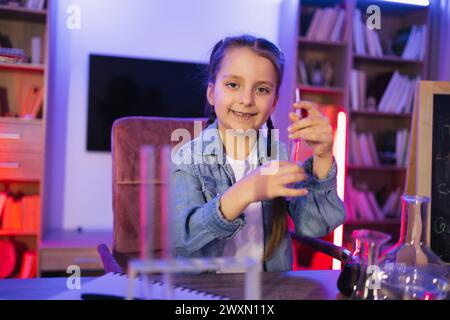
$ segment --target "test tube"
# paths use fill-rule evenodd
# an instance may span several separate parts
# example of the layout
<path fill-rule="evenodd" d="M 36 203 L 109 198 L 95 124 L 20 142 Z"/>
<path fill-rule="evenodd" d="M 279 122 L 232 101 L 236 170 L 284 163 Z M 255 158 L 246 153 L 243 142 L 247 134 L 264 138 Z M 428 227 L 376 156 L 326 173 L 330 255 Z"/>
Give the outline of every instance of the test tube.
<path fill-rule="evenodd" d="M 291 162 L 298 163 L 300 160 L 300 147 L 301 143 L 300 139 L 296 138 L 297 139 L 290 139 L 289 144 L 289 159 Z M 300 102 L 300 92 L 299 88 L 295 88 L 295 101 L 296 103 Z M 300 109 L 295 109 L 295 113 L 301 118 L 302 114 Z"/>

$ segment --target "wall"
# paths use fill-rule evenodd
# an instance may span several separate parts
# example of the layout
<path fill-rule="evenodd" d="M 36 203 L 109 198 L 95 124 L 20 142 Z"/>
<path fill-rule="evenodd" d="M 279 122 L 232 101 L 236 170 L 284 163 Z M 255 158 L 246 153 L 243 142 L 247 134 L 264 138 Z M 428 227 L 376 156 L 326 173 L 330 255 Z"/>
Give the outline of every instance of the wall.
<path fill-rule="evenodd" d="M 227 35 L 246 32 L 265 37 L 279 44 L 285 39 L 295 39 L 293 30 L 283 30 L 291 25 L 293 20 L 279 18 L 282 10 L 289 16 L 295 17 L 297 0 L 229 0 L 225 1 L 197 0 L 94 0 L 52 0 L 49 9 L 49 62 L 47 121 L 48 125 L 44 193 L 44 229 L 73 229 L 80 227 L 87 229 L 112 229 L 111 168 L 111 153 L 86 151 L 88 57 L 89 53 L 195 62 L 207 62 L 209 51 L 217 40 Z M 66 10 L 74 3 L 80 10 L 80 29 L 69 29 L 66 25 L 69 15 Z M 276 125 L 284 123 L 280 116 L 285 107 L 277 110 L 274 120 Z M 284 40 L 290 52 L 294 47 L 290 41 Z M 284 84 L 282 92 L 293 92 Z M 293 54 L 287 51 L 287 56 L 292 58 Z M 287 70 L 292 68 L 289 60 Z M 285 104 L 289 97 L 281 100 Z"/>

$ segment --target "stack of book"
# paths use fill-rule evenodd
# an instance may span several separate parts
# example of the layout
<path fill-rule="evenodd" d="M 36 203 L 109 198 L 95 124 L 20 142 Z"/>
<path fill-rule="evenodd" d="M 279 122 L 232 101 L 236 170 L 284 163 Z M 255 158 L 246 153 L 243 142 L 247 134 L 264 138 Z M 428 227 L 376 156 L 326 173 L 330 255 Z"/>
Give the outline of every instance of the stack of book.
<path fill-rule="evenodd" d="M 354 165 L 369 166 L 376 166 L 380 164 L 377 151 L 376 146 L 372 132 L 357 133 L 355 127 L 356 126 L 352 126 L 350 133 L 350 139 L 352 144 L 352 148 L 350 148 L 350 157 L 349 162 Z"/>
<path fill-rule="evenodd" d="M 423 25 L 419 26 L 413 25 L 411 28 L 406 45 L 402 53 L 402 59 L 419 60 L 423 60 L 425 56 L 426 40 L 427 26 Z"/>
<path fill-rule="evenodd" d="M 390 148 L 383 147 L 379 150 L 377 149 L 373 133 L 371 132 L 367 132 L 357 133 L 354 124 L 350 130 L 350 139 L 352 144 L 352 148 L 350 148 L 349 159 L 350 164 L 358 166 L 378 166 L 381 164 L 388 164 L 400 166 L 406 166 L 407 162 L 407 156 L 409 137 L 409 129 L 401 129 L 396 132 L 390 132 L 383 137 L 383 141 L 388 140 L 388 134 L 394 135 L 395 141 L 395 147 L 394 145 Z M 385 160 L 388 153 L 392 153 L 392 161 Z M 380 153 L 383 154 L 380 159 Z"/>
<path fill-rule="evenodd" d="M 377 57 L 383 57 L 384 53 L 381 44 L 379 36 L 375 29 L 371 29 L 366 26 L 362 20 L 361 10 L 357 9 L 354 11 L 353 22 L 353 38 L 354 52 L 358 55 L 365 55 Z"/>
<path fill-rule="evenodd" d="M 414 96 L 416 82 L 420 80 L 420 76 L 415 76 L 403 75 L 396 71 L 394 72 L 389 81 L 381 96 L 379 96 L 372 107 L 368 102 L 368 89 L 374 89 L 373 86 L 379 86 L 379 83 L 372 83 L 371 87 L 367 88 L 367 75 L 365 71 L 361 70 L 353 69 L 350 75 L 350 101 L 352 111 L 375 111 L 389 113 L 396 113 L 400 114 L 405 113 L 411 113 L 412 111 Z M 378 105 L 374 105 L 378 102 Z"/>
<path fill-rule="evenodd" d="M 397 71 L 395 71 L 389 82 L 387 87 L 383 95 L 378 104 L 377 109 L 379 112 L 402 113 L 411 113 L 413 104 L 414 95 L 416 82 L 420 80 L 420 76 L 412 76 L 402 75 Z"/>
<path fill-rule="evenodd" d="M 401 202 L 400 199 L 401 193 L 400 189 L 392 191 L 382 205 L 380 205 L 375 196 L 374 192 L 358 189 L 353 186 L 352 177 L 347 178 L 345 207 L 346 211 L 346 218 L 347 222 L 366 221 L 366 222 L 377 221 L 381 221 L 387 218 L 398 218 L 399 216 Z"/>
<path fill-rule="evenodd" d="M 24 4 L 25 7 L 31 9 L 40 10 L 44 9 L 45 4 L 45 0 L 26 0 Z"/>
<path fill-rule="evenodd" d="M 6 48 L 0 47 L 0 62 L 3 63 L 25 63 L 29 62 L 29 58 L 23 49 L 17 48 Z"/>
<path fill-rule="evenodd" d="M 307 39 L 323 41 L 331 41 L 336 42 L 342 40 L 344 34 L 345 24 L 345 10 L 337 7 L 335 8 L 328 7 L 326 8 L 320 8 L 315 10 L 312 20 L 310 24 L 306 33 L 306 37 Z"/>
<path fill-rule="evenodd" d="M 24 197 L 17 199 L 5 193 L 0 193 L 0 230 L 14 232 L 20 231 L 29 232 L 37 232 L 39 228 L 40 197 L 37 195 L 22 196 Z"/>

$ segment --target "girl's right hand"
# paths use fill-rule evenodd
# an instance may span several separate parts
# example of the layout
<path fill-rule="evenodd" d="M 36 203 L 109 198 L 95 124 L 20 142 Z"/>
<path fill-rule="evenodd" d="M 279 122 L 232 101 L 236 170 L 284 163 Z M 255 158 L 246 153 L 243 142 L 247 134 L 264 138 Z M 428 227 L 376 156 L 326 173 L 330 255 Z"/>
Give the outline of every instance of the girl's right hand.
<path fill-rule="evenodd" d="M 273 199 L 277 197 L 295 197 L 304 196 L 308 193 L 307 189 L 295 189 L 291 187 L 291 184 L 307 180 L 307 176 L 303 167 L 288 161 L 272 161 L 261 166 L 256 169 L 247 176 L 238 182 L 241 186 L 241 190 L 245 193 L 245 197 L 249 203 Z"/>

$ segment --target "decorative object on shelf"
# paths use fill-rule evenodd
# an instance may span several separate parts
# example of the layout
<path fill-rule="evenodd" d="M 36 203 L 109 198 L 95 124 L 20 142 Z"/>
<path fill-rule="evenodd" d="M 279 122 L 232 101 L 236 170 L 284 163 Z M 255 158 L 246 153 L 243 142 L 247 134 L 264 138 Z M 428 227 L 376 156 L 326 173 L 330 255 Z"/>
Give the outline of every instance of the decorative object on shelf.
<path fill-rule="evenodd" d="M 14 271 L 15 266 L 16 264 L 16 260 L 17 260 L 15 248 L 13 242 L 6 240 L 0 240 L 0 279 L 6 278 L 10 276 Z"/>
<path fill-rule="evenodd" d="M 383 293 L 386 299 L 410 299 L 429 300 L 444 299 L 447 293 L 449 269 L 431 249 L 429 245 L 428 235 L 430 220 L 430 212 L 428 209 L 430 198 L 413 195 L 404 195 L 401 197 L 402 203 L 402 217 L 400 238 L 396 244 L 382 255 L 380 266 L 382 267 L 383 275 L 382 279 Z"/>

